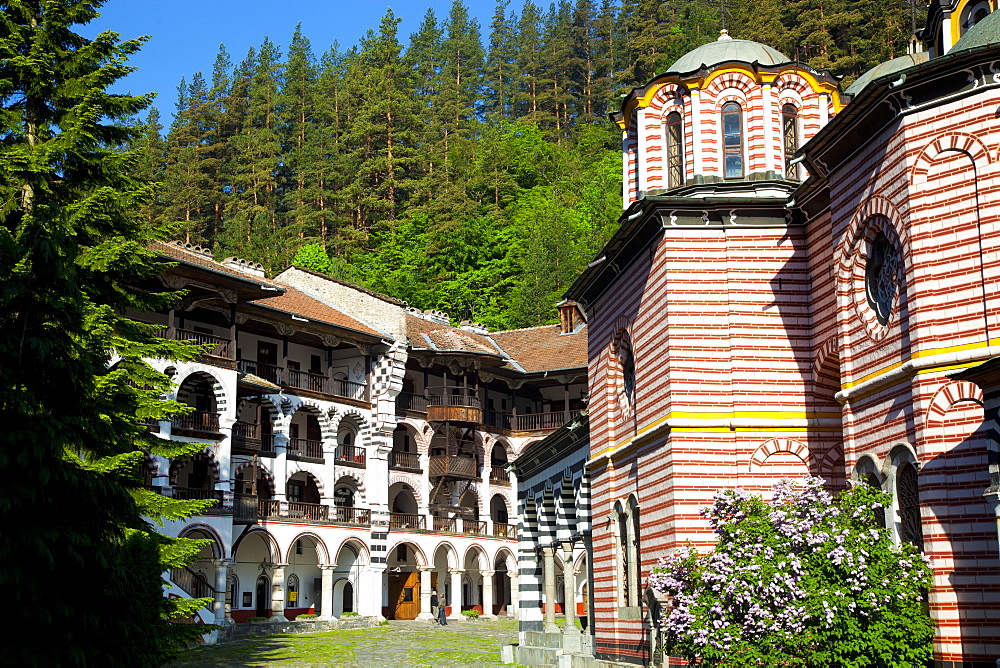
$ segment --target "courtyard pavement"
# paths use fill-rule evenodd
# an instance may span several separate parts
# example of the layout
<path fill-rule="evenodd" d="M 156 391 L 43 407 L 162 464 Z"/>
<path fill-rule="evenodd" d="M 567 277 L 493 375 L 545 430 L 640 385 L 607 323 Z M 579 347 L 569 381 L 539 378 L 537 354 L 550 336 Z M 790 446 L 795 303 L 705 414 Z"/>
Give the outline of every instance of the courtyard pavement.
<path fill-rule="evenodd" d="M 365 629 L 328 631 L 318 633 L 277 635 L 244 639 L 230 643 L 187 650 L 168 668 L 201 668 L 211 666 L 281 666 L 289 668 L 313 668 L 333 666 L 376 668 L 385 667 L 417 667 L 500 666 L 501 645 L 517 641 L 517 620 L 494 620 L 454 621 L 443 627 L 435 623 L 410 621 L 391 621 L 388 625 Z"/>

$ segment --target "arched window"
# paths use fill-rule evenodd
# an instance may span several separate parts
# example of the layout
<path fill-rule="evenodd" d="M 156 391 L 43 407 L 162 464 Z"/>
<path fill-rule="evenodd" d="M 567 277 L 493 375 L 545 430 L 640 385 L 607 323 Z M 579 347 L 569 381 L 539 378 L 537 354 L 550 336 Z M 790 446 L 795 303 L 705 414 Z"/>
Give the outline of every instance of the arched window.
<path fill-rule="evenodd" d="M 227 581 L 226 604 L 231 611 L 235 607 L 235 603 L 238 599 L 237 597 L 239 586 L 238 576 L 230 572 L 227 576 Z"/>
<path fill-rule="evenodd" d="M 964 35 L 967 31 L 987 16 L 991 11 L 988 0 L 980 0 L 977 2 L 971 2 L 962 10 L 960 21 L 960 35 Z"/>
<path fill-rule="evenodd" d="M 878 490 L 881 490 L 881 482 L 878 477 L 874 472 L 868 472 L 864 479 L 864 482 L 871 487 Z M 878 526 L 884 528 L 886 525 L 886 519 L 885 508 L 877 508 L 875 511 L 876 519 Z"/>
<path fill-rule="evenodd" d="M 667 157 L 667 167 L 668 187 L 673 188 L 678 187 L 684 184 L 684 161 L 683 138 L 683 127 L 681 115 L 677 112 L 673 112 L 667 116 L 666 125 Z"/>
<path fill-rule="evenodd" d="M 785 104 L 782 108 L 782 122 L 783 144 L 785 171 L 785 178 L 792 180 L 798 180 L 798 165 L 790 164 L 799 145 L 798 138 L 798 125 L 797 110 L 795 106 L 790 104 Z"/>
<path fill-rule="evenodd" d="M 630 406 L 634 405 L 635 397 L 635 366 L 633 353 L 629 342 L 623 338 L 618 349 L 618 358 L 621 369 L 622 377 L 622 389 L 624 402 L 626 406 Z"/>
<path fill-rule="evenodd" d="M 618 571 L 619 577 L 619 607 L 627 607 L 631 598 L 630 583 L 630 579 L 629 575 L 630 571 L 628 527 L 628 517 L 624 512 L 618 515 L 618 541 L 619 563 Z"/>
<path fill-rule="evenodd" d="M 291 608 L 295 608 L 300 607 L 299 594 L 299 579 L 297 575 L 293 573 L 288 577 L 286 589 L 287 590 L 286 607 Z"/>
<path fill-rule="evenodd" d="M 739 104 L 735 102 L 728 102 L 722 108 L 723 144 L 725 179 L 739 179 L 744 177 L 742 133 L 742 110 Z"/>
<path fill-rule="evenodd" d="M 899 526 L 899 537 L 901 541 L 910 543 L 922 550 L 923 546 L 922 528 L 920 514 L 917 472 L 915 467 L 909 462 L 904 462 L 897 468 L 895 481 Z"/>
<path fill-rule="evenodd" d="M 888 322 L 898 286 L 898 276 L 900 259 L 899 254 L 895 246 L 883 232 L 879 232 L 872 242 L 866 266 L 866 294 L 869 304 L 876 314 L 877 320 L 884 325 Z"/>

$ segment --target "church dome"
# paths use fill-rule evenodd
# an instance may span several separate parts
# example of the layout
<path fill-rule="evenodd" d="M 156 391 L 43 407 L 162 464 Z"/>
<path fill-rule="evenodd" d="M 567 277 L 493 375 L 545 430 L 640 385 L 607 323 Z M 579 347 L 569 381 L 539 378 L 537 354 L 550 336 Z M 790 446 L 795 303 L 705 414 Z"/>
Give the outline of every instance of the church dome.
<path fill-rule="evenodd" d="M 994 11 L 968 29 L 962 37 L 954 45 L 948 53 L 959 52 L 977 47 L 1000 42 L 1000 12 Z"/>
<path fill-rule="evenodd" d="M 696 48 L 682 56 L 670 66 L 668 71 L 680 73 L 693 72 L 704 66 L 709 67 L 728 61 L 739 61 L 749 63 L 757 62 L 762 65 L 774 65 L 790 62 L 789 58 L 772 47 L 754 41 L 730 38 L 724 29 L 717 40 Z"/>
<path fill-rule="evenodd" d="M 916 52 L 918 53 L 904 55 L 879 64 L 865 72 L 846 89 L 845 93 L 854 97 L 861 93 L 864 88 L 875 79 L 903 70 L 927 61 L 928 57 L 928 52 Z"/>

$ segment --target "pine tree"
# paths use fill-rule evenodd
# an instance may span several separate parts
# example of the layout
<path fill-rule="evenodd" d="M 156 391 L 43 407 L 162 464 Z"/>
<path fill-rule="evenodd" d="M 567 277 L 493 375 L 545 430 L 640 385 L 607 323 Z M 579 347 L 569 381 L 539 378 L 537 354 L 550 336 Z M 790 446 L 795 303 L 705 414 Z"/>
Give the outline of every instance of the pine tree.
<path fill-rule="evenodd" d="M 0 413 L 5 428 L 0 435 L 0 516 L 5 532 L 0 544 L 0 580 L 7 604 L 26 617 L 44 646 L 22 641 L 7 643 L 3 662 L 12 665 L 160 665 L 174 637 L 202 633 L 206 627 L 167 624 L 166 616 L 189 613 L 205 601 L 169 602 L 160 594 L 161 571 L 188 562 L 201 544 L 157 535 L 142 517 L 177 519 L 205 504 L 170 500 L 142 489 L 134 471 L 150 451 L 173 457 L 200 447 L 155 439 L 136 420 L 183 411 L 178 405 L 158 399 L 171 382 L 147 364 L 145 358 L 190 359 L 197 349 L 156 338 L 153 328 L 122 316 L 127 310 L 144 311 L 165 307 L 176 295 L 133 289 L 163 271 L 147 244 L 154 234 L 139 213 L 152 197 L 152 186 L 135 176 L 141 156 L 129 147 L 141 136 L 142 127 L 128 121 L 149 105 L 152 96 L 109 94 L 105 88 L 131 71 L 124 61 L 141 47 L 142 39 L 122 41 L 110 31 L 88 40 L 72 30 L 97 17 L 98 0 L 9 0 L 0 19 L 0 122 L 5 140 L 0 150 L 4 207 L 0 214 Z"/>
<path fill-rule="evenodd" d="M 507 11 L 509 0 L 497 0 L 497 5 L 490 26 L 489 49 L 486 64 L 486 88 L 488 93 L 485 105 L 485 111 L 509 120 L 512 116 L 512 97 L 513 91 L 515 54 L 514 35 L 512 25 L 514 21 L 513 14 L 508 18 Z"/>
<path fill-rule="evenodd" d="M 317 119 L 315 99 L 316 65 L 309 40 L 303 35 L 299 23 L 293 35 L 284 69 L 283 84 L 280 94 L 280 125 L 282 138 L 286 185 L 284 207 L 287 214 L 288 222 L 283 232 L 285 237 L 314 238 L 318 233 L 313 224 L 316 207 L 316 185 L 308 166 L 324 158 L 316 151 L 321 147 L 317 141 Z"/>

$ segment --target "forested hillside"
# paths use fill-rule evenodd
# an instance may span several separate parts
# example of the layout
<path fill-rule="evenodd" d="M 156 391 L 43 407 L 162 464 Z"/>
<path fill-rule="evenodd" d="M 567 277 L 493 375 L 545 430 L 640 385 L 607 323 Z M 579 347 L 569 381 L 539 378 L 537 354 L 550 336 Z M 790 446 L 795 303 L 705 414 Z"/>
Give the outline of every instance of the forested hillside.
<path fill-rule="evenodd" d="M 211 247 L 218 258 L 234 255 L 258 261 L 275 272 L 294 261 L 406 300 L 416 307 L 446 310 L 454 320 L 474 319 L 496 329 L 535 325 L 553 319 L 555 302 L 613 231 L 621 210 L 619 134 L 606 117 L 631 87 L 641 85 L 687 51 L 716 38 L 724 22 L 733 37 L 764 41 L 791 56 L 851 79 L 876 63 L 903 54 L 914 16 L 910 2 L 895 0 L 737 0 L 721 4 L 707 0 L 563 0 L 543 9 L 529 1 L 517 9 L 500 0 L 486 34 L 458 0 L 445 18 L 428 11 L 418 31 L 402 40 L 392 11 L 355 46 L 316 50 L 300 26 L 285 48 L 268 39 L 235 61 L 223 45 L 208 78 L 199 72 L 180 82 L 178 105 L 166 135 L 155 108 L 149 115 L 142 175 L 163 183 L 157 201 L 146 214 L 151 223 L 176 223 L 176 237 Z"/>

